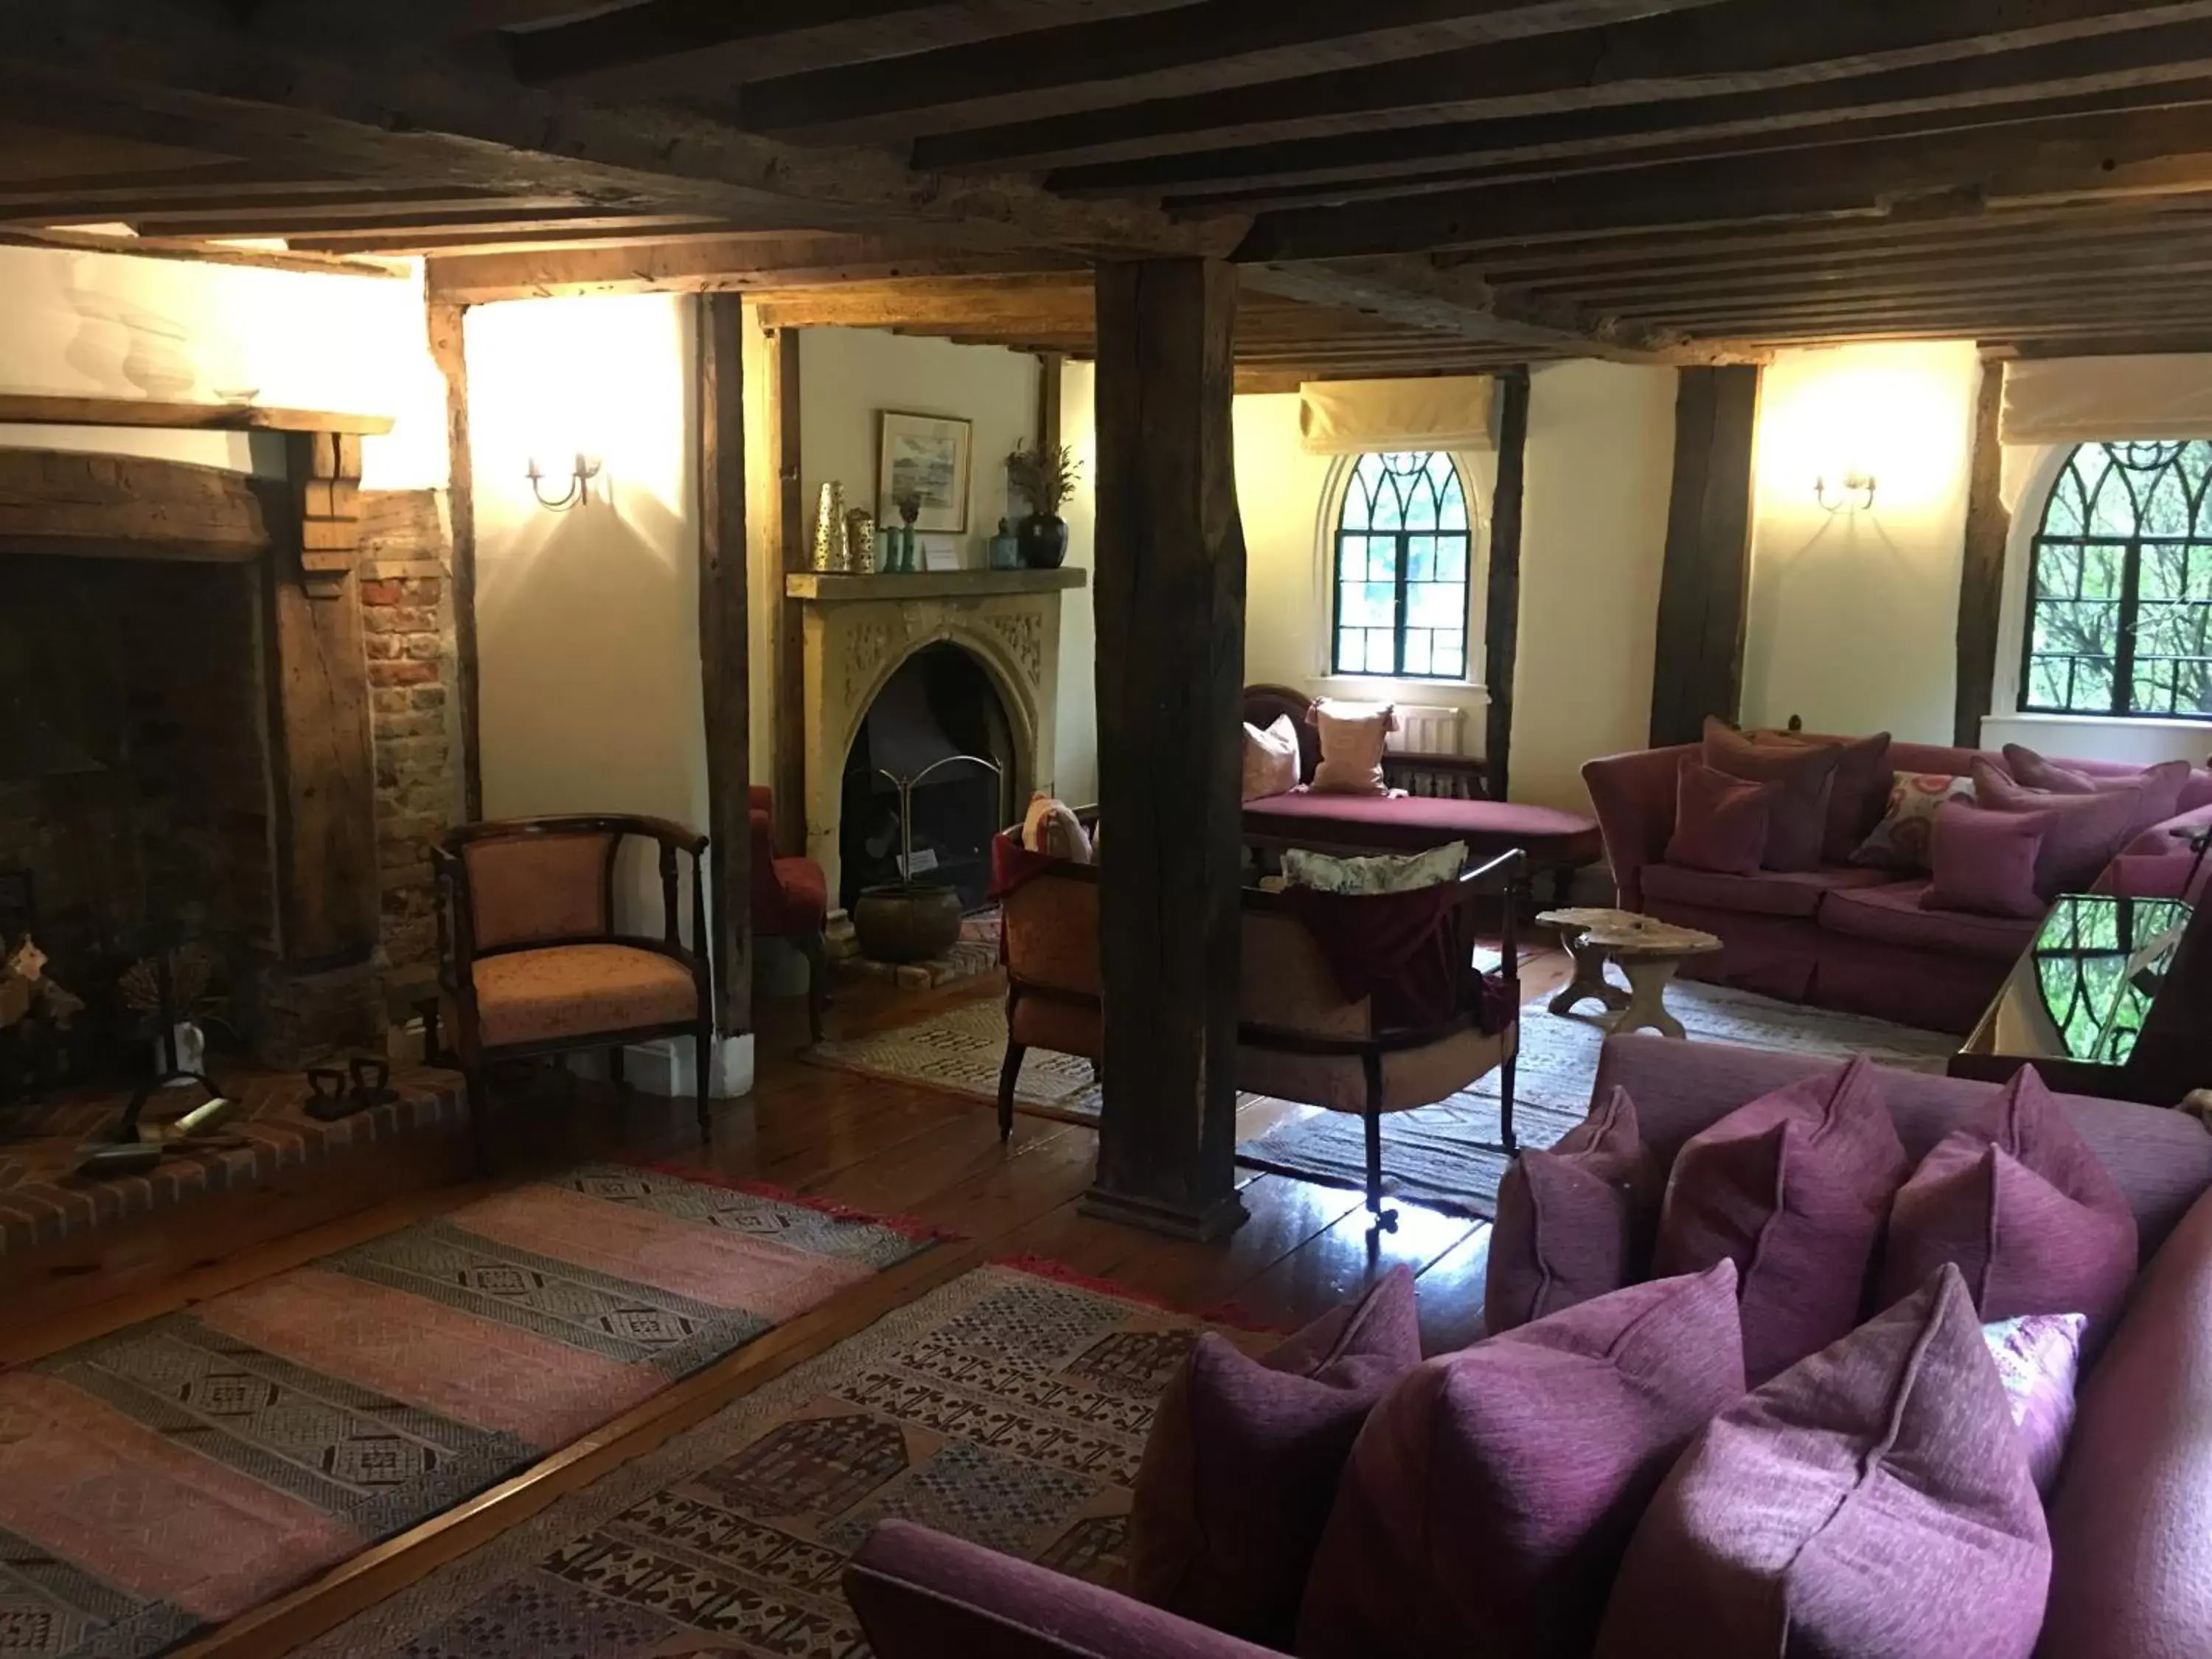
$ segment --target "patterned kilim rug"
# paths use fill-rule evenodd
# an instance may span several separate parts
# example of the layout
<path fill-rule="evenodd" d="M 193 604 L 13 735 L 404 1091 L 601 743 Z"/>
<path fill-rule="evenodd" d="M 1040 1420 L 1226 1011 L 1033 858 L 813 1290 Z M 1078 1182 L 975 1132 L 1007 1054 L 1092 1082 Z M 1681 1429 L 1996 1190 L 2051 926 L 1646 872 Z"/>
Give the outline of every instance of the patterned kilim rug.
<path fill-rule="evenodd" d="M 1888 1066 L 1936 1072 L 1957 1046 L 1957 1038 L 1859 1017 L 1787 1004 L 1739 990 L 1694 981 L 1679 981 L 1667 990 L 1668 1005 L 1695 1042 L 1714 1042 L 1839 1059 L 1863 1053 Z M 1499 1078 L 1493 1073 L 1449 1102 L 1386 1118 L 1382 1135 L 1385 1185 L 1395 1195 L 1430 1206 L 1490 1218 L 1506 1161 L 1499 1151 Z M 1548 1147 L 1583 1118 L 1589 1101 L 1607 1021 L 1594 1012 L 1557 1017 L 1547 1012 L 1549 993 L 1523 1006 L 1516 1093 L 1516 1127 L 1522 1146 Z M 1357 1116 L 1323 1112 L 1290 1121 L 1238 1148 L 1238 1160 L 1250 1166 L 1338 1185 L 1364 1186 L 1364 1127 Z"/>
<path fill-rule="evenodd" d="M 598 1164 L 510 1191 L 0 1376 L 0 1647 L 11 1653 L 136 1659 L 261 1603 L 374 1543 L 457 1504 L 848 1286 L 927 1247 L 906 1231 L 638 1168 Z"/>
<path fill-rule="evenodd" d="M 908 1518 L 1082 1577 L 1103 1578 L 1118 1566 L 1133 1480 L 1159 1392 L 1194 1334 L 1191 1322 L 1145 1305 L 1003 1267 L 982 1267 L 928 1295 L 342 1626 L 301 1652 L 319 1658 L 517 1659 L 720 1653 L 843 1659 L 866 1650 L 838 1586 L 842 1568 L 879 1518 Z"/>
<path fill-rule="evenodd" d="M 996 998 L 971 1003 L 873 1037 L 823 1042 L 807 1052 L 809 1058 L 823 1065 L 996 1102 L 1000 1074 L 1008 1039 L 1004 1002 Z M 1016 1091 L 1017 1109 L 1026 1115 L 1087 1125 L 1097 1123 L 1101 1091 L 1088 1060 L 1034 1048 L 1026 1053 Z"/>

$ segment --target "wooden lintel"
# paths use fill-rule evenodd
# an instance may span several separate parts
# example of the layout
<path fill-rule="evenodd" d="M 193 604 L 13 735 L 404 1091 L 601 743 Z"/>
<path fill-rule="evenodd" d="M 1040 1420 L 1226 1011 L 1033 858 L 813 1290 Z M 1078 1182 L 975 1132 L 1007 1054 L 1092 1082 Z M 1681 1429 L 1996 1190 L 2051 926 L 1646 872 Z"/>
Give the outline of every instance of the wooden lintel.
<path fill-rule="evenodd" d="M 360 436 L 387 434 L 394 426 L 392 416 L 232 404 L 211 404 L 154 400 L 52 394 L 0 393 L 0 424 L 74 425 L 118 428 L 234 431 L 325 432 Z"/>
<path fill-rule="evenodd" d="M 249 562 L 270 552 L 273 538 L 269 501 L 249 477 L 224 469 L 131 457 L 33 449 L 0 449 L 0 551 L 113 557 L 148 557 L 215 562 Z"/>

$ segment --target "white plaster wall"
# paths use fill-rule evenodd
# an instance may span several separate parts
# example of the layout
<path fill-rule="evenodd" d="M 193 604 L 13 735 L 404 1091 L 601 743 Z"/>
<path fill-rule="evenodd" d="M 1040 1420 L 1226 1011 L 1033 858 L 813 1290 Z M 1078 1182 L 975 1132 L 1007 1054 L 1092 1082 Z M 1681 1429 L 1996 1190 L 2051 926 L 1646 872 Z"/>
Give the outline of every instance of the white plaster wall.
<path fill-rule="evenodd" d="M 1742 712 L 1747 724 L 1782 725 L 1796 714 L 1812 730 L 1856 733 L 1886 730 L 1911 741 L 1949 743 L 1954 711 L 1958 598 L 1978 365 L 1971 341 L 1782 352 L 1765 371 L 1756 450 L 1757 479 Z M 1873 473 L 1878 488 L 1872 511 L 1830 514 L 1814 498 L 1814 480 L 1855 468 Z"/>
<path fill-rule="evenodd" d="M 882 516 L 884 506 L 876 500 L 880 410 L 966 418 L 972 422 L 969 528 L 965 536 L 935 538 L 954 544 L 963 565 L 980 568 L 988 563 L 988 541 L 1008 511 L 1004 459 L 1017 443 L 1036 441 L 1041 366 L 1035 356 L 871 330 L 808 329 L 800 333 L 800 455 L 804 483 L 803 506 L 810 532 L 820 485 L 830 479 L 843 483 L 847 507 L 866 507 Z"/>
<path fill-rule="evenodd" d="M 1534 371 L 1526 454 L 1519 624 L 1510 770 L 1513 799 L 1578 811 L 1589 810 L 1579 768 L 1589 758 L 1643 747 L 1648 743 L 1657 606 L 1670 494 L 1677 374 L 1674 370 L 1580 362 L 1546 366 Z"/>
<path fill-rule="evenodd" d="M 1056 791 L 1064 799 L 1080 804 L 1096 803 L 1097 797 L 1097 757 L 1095 609 L 1092 585 L 1061 594 L 1062 623 L 1056 742 Z M 1061 389 L 1061 441 L 1074 451 L 1079 468 L 1077 489 L 1061 512 L 1071 529 L 1067 566 L 1095 573 L 1097 443 L 1094 398 L 1096 368 L 1091 363 L 1070 362 L 1064 366 Z"/>
<path fill-rule="evenodd" d="M 62 250 L 0 247 L 0 391 L 190 402 L 222 402 L 247 395 L 264 405 L 390 415 L 398 422 L 392 434 L 366 441 L 364 483 L 371 489 L 440 488 L 448 481 L 444 384 L 428 352 L 421 272 L 392 279 L 301 273 Z M 281 446 L 268 435 L 18 426 L 0 428 L 0 444 L 137 454 L 273 474 L 281 467 Z"/>

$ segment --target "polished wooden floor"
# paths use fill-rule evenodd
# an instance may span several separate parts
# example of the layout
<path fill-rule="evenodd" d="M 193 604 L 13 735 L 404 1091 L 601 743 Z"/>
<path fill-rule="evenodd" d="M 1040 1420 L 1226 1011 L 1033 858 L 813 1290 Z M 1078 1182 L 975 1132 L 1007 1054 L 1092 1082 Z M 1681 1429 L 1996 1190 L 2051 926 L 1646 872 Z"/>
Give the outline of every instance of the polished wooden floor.
<path fill-rule="evenodd" d="M 716 1109 L 711 1145 L 700 1145 L 692 1105 L 535 1074 L 507 1090 L 498 1121 L 499 1177 L 424 1191 L 271 1243 L 204 1262 L 167 1284 L 102 1297 L 91 1285 L 79 1310 L 0 1337 L 0 1368 L 14 1367 L 125 1324 L 167 1312 L 465 1203 L 495 1188 L 588 1156 L 646 1158 L 773 1185 L 813 1200 L 930 1223 L 957 1238 L 835 1297 L 469 1504 L 413 1529 L 185 1650 L 192 1655 L 280 1655 L 398 1589 L 955 1275 L 984 1261 L 1033 1256 L 1182 1310 L 1261 1328 L 1291 1328 L 1359 1291 L 1400 1262 L 1417 1273 L 1424 1343 L 1431 1352 L 1459 1346 L 1478 1334 L 1489 1226 L 1403 1204 L 1395 1231 L 1374 1231 L 1355 1192 L 1240 1170 L 1249 1221 L 1229 1239 L 1208 1245 L 1170 1240 L 1080 1216 L 1076 1205 L 1091 1178 L 1096 1139 L 1091 1130 L 1021 1115 L 1003 1147 L 988 1104 L 814 1065 L 805 1059 L 804 1007 L 795 1002 L 763 1005 L 756 1093 Z M 831 1014 L 832 1036 L 862 1036 L 1001 989 L 988 979 L 921 996 L 846 987 Z M 1565 981 L 1565 959 L 1546 952 L 1523 963 L 1524 995 L 1538 995 Z M 1273 1103 L 1243 1112 L 1239 1139 L 1262 1132 L 1289 1109 Z"/>

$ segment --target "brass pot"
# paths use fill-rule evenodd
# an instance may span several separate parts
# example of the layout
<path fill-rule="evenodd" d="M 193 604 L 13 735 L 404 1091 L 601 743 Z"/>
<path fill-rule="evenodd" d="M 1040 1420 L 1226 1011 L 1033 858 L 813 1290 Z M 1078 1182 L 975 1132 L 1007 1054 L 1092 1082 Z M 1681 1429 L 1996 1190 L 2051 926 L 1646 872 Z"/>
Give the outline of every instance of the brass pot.
<path fill-rule="evenodd" d="M 951 885 L 934 883 L 892 883 L 864 888 L 853 905 L 852 920 L 862 953 L 870 959 L 896 963 L 919 962 L 943 956 L 959 938 L 963 911 L 959 894 Z"/>

